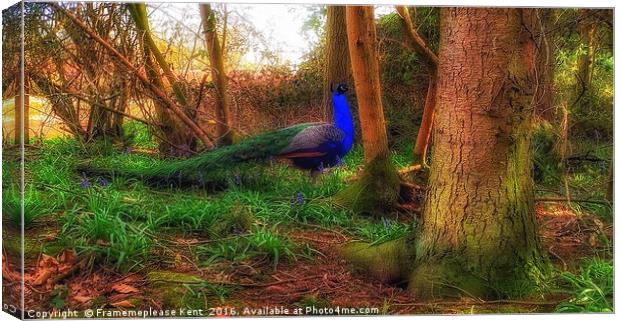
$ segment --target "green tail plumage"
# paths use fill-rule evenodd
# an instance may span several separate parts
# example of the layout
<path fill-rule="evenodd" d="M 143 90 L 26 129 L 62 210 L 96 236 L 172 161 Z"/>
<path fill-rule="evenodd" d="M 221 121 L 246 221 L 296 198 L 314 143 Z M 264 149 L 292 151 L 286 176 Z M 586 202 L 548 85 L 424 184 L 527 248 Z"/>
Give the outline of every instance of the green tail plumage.
<path fill-rule="evenodd" d="M 91 164 L 79 166 L 79 171 L 89 174 L 109 176 L 115 175 L 138 178 L 150 184 L 163 185 L 208 185 L 226 182 L 231 176 L 232 171 L 240 165 L 248 162 L 266 160 L 273 156 L 278 155 L 280 151 L 287 147 L 291 139 L 302 130 L 314 124 L 300 124 L 279 130 L 265 133 L 250 137 L 230 146 L 223 147 L 183 160 L 171 161 L 148 168 L 112 168 L 98 167 Z"/>

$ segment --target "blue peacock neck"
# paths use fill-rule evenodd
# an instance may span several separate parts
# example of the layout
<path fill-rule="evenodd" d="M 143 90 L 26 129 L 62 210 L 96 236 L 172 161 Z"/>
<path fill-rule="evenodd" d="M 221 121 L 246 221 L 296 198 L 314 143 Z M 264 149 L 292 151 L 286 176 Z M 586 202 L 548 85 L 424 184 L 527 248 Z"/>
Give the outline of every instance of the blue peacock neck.
<path fill-rule="evenodd" d="M 345 94 L 335 91 L 332 95 L 333 110 L 333 114 L 334 126 L 340 129 L 344 132 L 345 136 L 343 143 L 344 153 L 346 153 L 352 148 L 354 135 L 354 125 L 353 120 L 347 99 Z"/>

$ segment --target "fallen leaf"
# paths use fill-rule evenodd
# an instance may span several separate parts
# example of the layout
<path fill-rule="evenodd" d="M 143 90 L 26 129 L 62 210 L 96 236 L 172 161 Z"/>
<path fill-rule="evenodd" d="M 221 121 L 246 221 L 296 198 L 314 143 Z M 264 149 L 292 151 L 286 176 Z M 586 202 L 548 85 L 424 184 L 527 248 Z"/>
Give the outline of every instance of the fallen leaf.
<path fill-rule="evenodd" d="M 127 300 L 123 300 L 123 301 L 116 302 L 110 304 L 115 307 L 128 308 L 134 308 L 135 306 L 131 301 Z"/>
<path fill-rule="evenodd" d="M 46 241 L 52 241 L 56 239 L 57 237 L 57 233 L 53 232 L 50 233 L 45 236 Z"/>
<path fill-rule="evenodd" d="M 41 285 L 45 284 L 50 277 L 56 273 L 57 273 L 59 264 L 57 260 L 53 257 L 43 254 L 42 254 L 40 259 L 38 263 L 38 269 L 32 278 L 35 280 L 31 283 L 34 285 Z"/>
<path fill-rule="evenodd" d="M 33 282 L 33 285 L 42 285 L 52 276 L 53 272 L 52 270 L 46 269 L 41 271 L 37 274 L 37 276 Z"/>
<path fill-rule="evenodd" d="M 117 284 L 113 286 L 112 287 L 111 289 L 122 294 L 135 293 L 140 291 L 134 287 L 130 285 L 121 283 L 122 284 Z"/>
<path fill-rule="evenodd" d="M 73 299 L 80 303 L 85 303 L 92 300 L 92 298 L 87 296 L 85 296 L 77 295 L 73 297 Z"/>
<path fill-rule="evenodd" d="M 76 258 L 76 254 L 74 251 L 65 249 L 61 254 L 59 257 L 59 261 L 62 263 L 71 263 L 75 262 Z"/>
<path fill-rule="evenodd" d="M 40 262 L 39 260 L 38 266 L 42 268 L 57 267 L 59 263 L 58 262 L 55 258 L 45 254 L 42 254 L 41 257 Z"/>
<path fill-rule="evenodd" d="M 288 292 L 287 289 L 281 286 L 275 285 L 271 285 L 273 286 L 266 287 L 265 290 L 266 293 L 275 294 L 284 294 Z"/>

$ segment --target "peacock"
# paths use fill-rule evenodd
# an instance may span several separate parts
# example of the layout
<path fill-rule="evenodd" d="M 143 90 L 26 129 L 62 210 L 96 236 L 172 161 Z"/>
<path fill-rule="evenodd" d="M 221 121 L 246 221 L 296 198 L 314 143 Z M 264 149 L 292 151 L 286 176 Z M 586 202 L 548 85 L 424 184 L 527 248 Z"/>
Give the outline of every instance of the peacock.
<path fill-rule="evenodd" d="M 259 134 L 245 139 L 233 145 L 218 148 L 184 160 L 171 161 L 144 168 L 117 168 L 113 169 L 94 166 L 90 164 L 79 166 L 79 170 L 85 174 L 106 175 L 116 175 L 139 178 L 147 183 L 162 185 L 205 185 L 223 181 L 223 177 L 228 176 L 231 168 L 255 161 L 264 161 L 276 157 L 290 160 L 293 166 L 305 170 L 309 170 L 313 177 L 324 169 L 338 165 L 352 148 L 354 139 L 354 124 L 350 108 L 346 96 L 348 89 L 347 84 L 338 84 L 334 90 L 332 85 L 333 123 L 318 122 L 298 124 L 275 131 Z"/>

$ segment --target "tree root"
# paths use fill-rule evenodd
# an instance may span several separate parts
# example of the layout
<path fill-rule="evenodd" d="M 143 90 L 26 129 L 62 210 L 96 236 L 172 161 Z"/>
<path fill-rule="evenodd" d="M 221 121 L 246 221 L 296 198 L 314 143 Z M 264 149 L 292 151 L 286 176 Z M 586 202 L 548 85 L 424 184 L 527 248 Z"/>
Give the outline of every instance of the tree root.
<path fill-rule="evenodd" d="M 600 204 L 609 205 L 610 203 L 609 201 L 605 200 L 592 200 L 588 199 L 558 198 L 537 198 L 536 197 L 535 202 L 566 202 L 587 203 Z"/>
<path fill-rule="evenodd" d="M 388 158 L 384 157 L 377 157 L 365 165 L 365 167 L 360 174 L 359 179 L 337 194 L 335 198 L 337 203 L 358 213 L 370 214 L 377 217 L 393 210 L 399 199 L 400 187 L 400 179 L 394 167 Z"/>
<path fill-rule="evenodd" d="M 410 271 L 411 263 L 413 259 L 408 247 L 406 238 L 402 238 L 373 246 L 364 242 L 352 242 L 345 245 L 340 249 L 341 254 L 343 255 L 351 266 L 359 272 L 370 276 L 383 282 L 392 283 L 398 282 L 406 279 Z"/>

